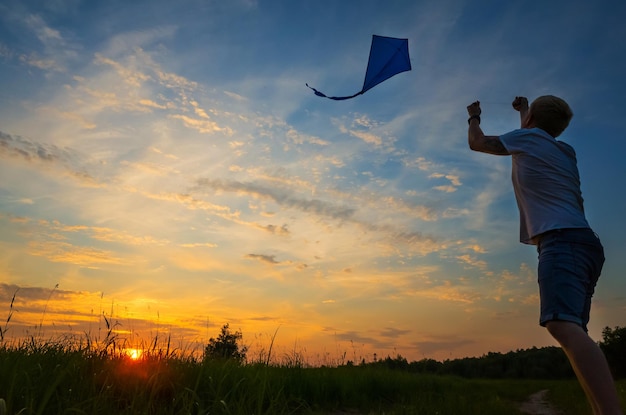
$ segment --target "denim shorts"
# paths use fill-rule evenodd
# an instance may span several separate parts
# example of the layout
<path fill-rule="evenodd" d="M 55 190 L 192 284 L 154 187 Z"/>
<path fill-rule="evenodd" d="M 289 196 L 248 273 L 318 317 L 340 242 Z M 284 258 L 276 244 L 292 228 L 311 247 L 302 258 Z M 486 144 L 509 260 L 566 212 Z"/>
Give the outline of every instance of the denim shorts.
<path fill-rule="evenodd" d="M 597 235 L 589 228 L 572 228 L 548 231 L 540 236 L 537 249 L 539 255 L 538 276 L 541 309 L 540 320 L 540 325 L 545 326 L 547 322 L 555 320 L 574 322 L 582 327 L 586 332 L 590 315 L 591 299 L 605 260 L 603 247 Z"/>

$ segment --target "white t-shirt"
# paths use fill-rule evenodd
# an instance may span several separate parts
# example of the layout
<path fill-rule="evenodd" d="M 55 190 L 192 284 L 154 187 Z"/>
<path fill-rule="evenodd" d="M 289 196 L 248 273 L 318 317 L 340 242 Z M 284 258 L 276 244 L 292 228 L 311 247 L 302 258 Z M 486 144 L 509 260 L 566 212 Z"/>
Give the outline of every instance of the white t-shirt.
<path fill-rule="evenodd" d="M 533 238 L 549 230 L 565 228 L 588 228 L 589 225 L 585 217 L 575 150 L 571 146 L 554 138 L 542 129 L 534 128 L 530 129 L 519 129 L 500 136 L 500 140 L 512 157 L 512 181 L 520 215 L 520 242 L 528 244 L 536 244 Z"/>

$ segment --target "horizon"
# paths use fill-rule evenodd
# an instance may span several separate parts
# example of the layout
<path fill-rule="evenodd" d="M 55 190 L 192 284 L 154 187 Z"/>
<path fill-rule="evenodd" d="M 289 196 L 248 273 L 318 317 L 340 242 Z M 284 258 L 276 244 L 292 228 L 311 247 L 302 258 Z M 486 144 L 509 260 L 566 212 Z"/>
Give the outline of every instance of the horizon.
<path fill-rule="evenodd" d="M 432 360 L 442 363 L 449 361 L 489 357 L 493 354 L 506 354 L 554 348 L 561 349 L 558 345 L 535 346 L 498 351 L 486 351 L 480 355 L 438 359 L 427 357 L 416 359 L 408 359 L 400 353 L 382 355 L 375 352 L 369 355 L 361 355 L 353 343 L 347 348 L 336 347 L 333 354 L 327 352 L 311 356 L 307 355 L 304 348 L 287 349 L 279 347 L 277 352 L 274 344 L 280 336 L 280 327 L 265 336 L 256 334 L 253 342 L 240 331 L 230 327 L 229 323 L 224 323 L 214 332 L 207 330 L 207 338 L 191 340 L 183 338 L 172 338 L 172 333 L 169 328 L 159 327 L 154 321 L 142 322 L 131 318 L 119 319 L 104 312 L 97 317 L 97 331 L 93 320 L 89 322 L 88 329 L 80 333 L 75 333 L 77 326 L 68 331 L 58 329 L 53 321 L 47 321 L 47 303 L 38 325 L 27 327 L 18 325 L 17 329 L 22 330 L 22 335 L 18 336 L 6 335 L 16 330 L 11 322 L 12 316 L 11 312 L 0 331 L 0 344 L 8 348 L 30 346 L 44 347 L 48 344 L 67 347 L 69 351 L 75 348 L 104 351 L 113 356 L 125 356 L 132 360 L 137 360 L 144 356 L 169 356 L 183 358 L 191 357 L 197 359 L 202 357 L 210 340 L 218 339 L 224 327 L 232 334 L 241 333 L 242 337 L 237 343 L 239 351 L 244 350 L 245 362 L 254 364 L 260 362 L 277 365 L 297 363 L 312 367 L 370 364 L 389 359 L 406 359 L 407 363 L 415 363 Z M 141 326 L 150 325 L 150 337 L 141 336 L 124 327 L 132 327 L 135 321 Z M 17 287 L 10 306 L 12 312 L 18 297 L 19 288 Z M 51 294 L 59 288 L 53 287 Z M 51 330 L 54 334 L 48 335 Z"/>

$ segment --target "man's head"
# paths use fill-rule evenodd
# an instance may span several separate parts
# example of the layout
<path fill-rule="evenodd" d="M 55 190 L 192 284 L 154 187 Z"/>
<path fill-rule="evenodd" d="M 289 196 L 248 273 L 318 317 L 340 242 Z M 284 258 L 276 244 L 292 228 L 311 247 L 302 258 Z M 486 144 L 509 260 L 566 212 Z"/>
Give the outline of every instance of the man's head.
<path fill-rule="evenodd" d="M 573 114 L 569 106 L 563 99 L 550 95 L 539 97 L 533 101 L 529 109 L 528 117 L 525 123 L 529 126 L 540 128 L 548 133 L 555 138 L 559 136 L 568 126 Z"/>

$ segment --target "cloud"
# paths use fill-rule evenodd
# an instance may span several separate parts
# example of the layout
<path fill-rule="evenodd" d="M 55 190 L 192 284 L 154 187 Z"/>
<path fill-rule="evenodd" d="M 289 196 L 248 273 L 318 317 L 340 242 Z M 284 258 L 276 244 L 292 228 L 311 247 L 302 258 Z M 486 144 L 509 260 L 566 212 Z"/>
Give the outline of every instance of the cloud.
<path fill-rule="evenodd" d="M 44 145 L 30 141 L 18 136 L 13 136 L 0 131 L 0 155 L 9 158 L 18 158 L 30 162 L 43 162 L 48 163 L 62 160 L 65 156 L 64 152 L 54 145 Z"/>
<path fill-rule="evenodd" d="M 280 261 L 276 260 L 276 256 L 274 255 L 252 254 L 248 254 L 243 257 L 251 260 L 256 260 L 268 265 L 275 266 L 292 266 L 298 271 L 302 271 L 309 267 L 308 265 L 303 263 L 295 263 L 292 261 Z"/>
<path fill-rule="evenodd" d="M 356 125 L 366 128 L 370 129 L 375 127 L 379 124 L 373 121 L 368 115 L 364 114 L 356 114 L 353 120 L 353 124 Z"/>
<path fill-rule="evenodd" d="M 40 143 L 17 136 L 13 136 L 0 131 L 0 158 L 26 163 L 44 171 L 50 171 L 50 169 L 56 169 L 68 176 L 76 180 L 82 185 L 92 187 L 101 185 L 96 179 L 83 168 L 82 164 L 83 159 L 82 155 L 68 148 L 60 148 L 53 144 Z"/>
<path fill-rule="evenodd" d="M 223 272 L 231 272 L 241 267 L 239 264 L 229 263 L 229 260 L 224 257 L 215 254 L 207 255 L 204 251 L 200 251 L 194 248 L 184 247 L 181 249 L 168 249 L 160 252 L 163 259 L 173 265 L 179 271 L 181 270 L 195 272 L 212 272 L 216 271 Z"/>
<path fill-rule="evenodd" d="M 26 17 L 25 22 L 36 34 L 38 38 L 42 43 L 47 44 L 56 44 L 64 41 L 59 31 L 55 29 L 50 28 L 43 20 L 40 16 L 32 14 Z"/>
<path fill-rule="evenodd" d="M 455 336 L 433 336 L 430 339 L 411 343 L 418 349 L 420 353 L 426 356 L 442 353 L 452 354 L 453 351 L 464 346 L 470 345 L 475 343 L 475 340 L 458 338 Z"/>
<path fill-rule="evenodd" d="M 450 185 L 435 186 L 434 189 L 449 193 L 457 191 L 457 187 L 462 186 L 458 175 L 447 174 L 437 173 L 433 173 L 428 176 L 431 179 L 435 179 L 444 178 L 450 181 Z"/>
<path fill-rule="evenodd" d="M 20 55 L 20 61 L 30 66 L 32 66 L 42 70 L 56 71 L 60 72 L 65 70 L 65 68 L 55 60 L 51 58 L 44 58 L 40 56 L 35 52 L 32 52 L 28 55 Z"/>
<path fill-rule="evenodd" d="M 156 102 L 149 99 L 139 99 L 139 104 L 143 105 L 147 107 L 164 110 L 168 108 L 168 106 L 163 104 L 160 104 Z"/>
<path fill-rule="evenodd" d="M 218 245 L 213 243 L 184 243 L 179 245 L 180 246 L 186 248 L 214 248 L 218 247 Z"/>
<path fill-rule="evenodd" d="M 80 75 L 74 75 L 71 83 L 66 84 L 64 96 L 60 96 L 51 104 L 41 107 L 47 111 L 61 114 L 65 117 L 80 120 L 85 127 L 94 128 L 96 118 L 106 110 L 117 112 L 128 111 L 140 113 L 149 113 L 156 110 L 170 112 L 168 115 L 183 121 L 183 125 L 203 133 L 221 131 L 229 135 L 233 131 L 228 127 L 219 127 L 215 121 L 207 120 L 208 116 L 189 95 L 198 88 L 198 84 L 179 75 L 166 71 L 153 59 L 152 55 L 140 48 L 127 45 L 123 48 L 119 45 L 105 51 L 95 52 L 92 65 L 86 67 Z M 201 118 L 195 118 L 185 113 L 195 111 Z"/>
<path fill-rule="evenodd" d="M 118 264 L 129 265 L 130 260 L 124 259 L 128 254 L 124 255 L 117 252 L 111 244 L 118 244 L 125 247 L 155 247 L 171 245 L 170 241 L 149 236 L 136 236 L 122 230 L 115 230 L 110 228 L 81 225 L 67 225 L 58 221 L 34 220 L 26 217 L 16 218 L 6 216 L 11 222 L 22 226 L 21 233 L 29 239 L 29 253 L 36 256 L 42 256 L 54 262 L 60 262 L 71 263 L 83 266 L 96 267 L 100 264 Z M 110 243 L 111 249 L 102 249 L 94 247 L 97 242 Z M 84 238 L 88 238 L 91 242 L 84 242 Z M 1 214 L 0 220 L 5 219 Z"/>
<path fill-rule="evenodd" d="M 257 182 L 242 182 L 230 180 L 212 179 L 203 178 L 197 180 L 196 190 L 224 191 L 240 195 L 247 195 L 254 198 L 273 201 L 282 207 L 292 209 L 321 218 L 329 218 L 339 221 L 337 228 L 346 225 L 352 225 L 371 236 L 373 244 L 379 246 L 379 254 L 385 256 L 397 254 L 398 250 L 408 249 L 412 252 L 421 255 L 441 249 L 442 244 L 438 243 L 436 238 L 423 232 L 406 230 L 389 224 L 380 224 L 376 220 L 356 217 L 362 210 L 364 216 L 380 211 L 387 215 L 396 208 L 399 214 L 405 214 L 411 217 L 428 218 L 427 209 L 419 206 L 404 205 L 396 200 L 377 199 L 365 200 L 358 198 L 350 202 L 360 205 L 360 210 L 345 204 L 339 204 L 320 199 L 304 198 L 296 195 L 296 191 L 285 187 L 270 187 Z M 365 206 L 375 210 L 366 212 Z M 241 220 L 238 216 L 236 220 Z M 272 226 L 272 230 L 277 229 Z"/>
<path fill-rule="evenodd" d="M 360 139 L 369 144 L 373 144 L 377 146 L 381 146 L 383 141 L 381 137 L 375 134 L 368 132 L 364 131 L 350 130 L 344 130 L 344 132 L 349 132 L 349 134 Z"/>
<path fill-rule="evenodd" d="M 39 287 L 25 287 L 15 284 L 0 283 L 0 301 L 9 304 L 14 295 L 17 301 L 18 300 L 24 301 L 25 298 L 29 302 L 34 302 L 42 300 L 45 300 L 50 297 L 51 289 Z"/>
<path fill-rule="evenodd" d="M 28 30 L 39 40 L 40 44 L 39 50 L 30 52 L 19 56 L 20 61 L 25 64 L 49 72 L 66 72 L 69 64 L 77 59 L 78 53 L 80 47 L 67 38 L 58 30 L 51 27 L 44 21 L 43 17 L 37 14 L 31 14 L 20 17 Z"/>
<path fill-rule="evenodd" d="M 456 257 L 459 261 L 472 267 L 474 267 L 479 269 L 484 270 L 488 267 L 486 261 L 480 260 L 468 254 L 463 254 L 465 255 L 460 255 Z"/>
<path fill-rule="evenodd" d="M 127 166 L 140 171 L 146 172 L 152 175 L 161 176 L 165 176 L 177 174 L 181 172 L 173 167 L 161 164 L 154 163 L 150 162 L 140 162 L 122 161 L 119 165 Z"/>
<path fill-rule="evenodd" d="M 316 145 L 321 146 L 326 146 L 330 145 L 330 142 L 322 139 L 318 137 L 302 133 L 293 128 L 289 128 L 286 133 L 286 137 L 290 139 L 293 143 L 298 144 L 302 144 L 307 143 Z"/>
<path fill-rule="evenodd" d="M 97 128 L 97 124 L 84 115 L 79 112 L 69 111 L 63 111 L 57 108 L 49 106 L 43 106 L 38 109 L 39 112 L 44 113 L 53 117 L 58 117 L 67 120 L 76 125 L 80 125 L 83 129 L 88 130 L 92 130 Z"/>
<path fill-rule="evenodd" d="M 115 252 L 91 247 L 77 246 L 67 242 L 53 241 L 39 242 L 41 241 L 31 241 L 28 245 L 29 249 L 28 252 L 32 255 L 44 257 L 53 262 L 59 262 L 68 263 L 91 268 L 96 268 L 101 265 L 106 264 L 112 264 L 119 265 L 124 264 L 128 265 L 130 262 L 119 257 Z"/>
<path fill-rule="evenodd" d="M 284 236 L 286 236 L 290 234 L 290 232 L 287 225 L 285 224 L 281 226 L 279 226 L 270 224 L 268 225 L 258 225 L 259 228 L 273 234 Z"/>
<path fill-rule="evenodd" d="M 431 161 L 428 161 L 425 157 L 421 156 L 414 159 L 409 159 L 405 160 L 405 164 L 409 167 L 416 166 L 419 170 L 428 171 L 432 170 L 435 165 L 435 163 Z"/>
<path fill-rule="evenodd" d="M 165 246 L 170 244 L 169 240 L 159 239 L 149 236 L 134 236 L 123 230 L 116 230 L 104 227 L 86 226 L 82 225 L 76 226 L 68 226 L 56 221 L 49 223 L 46 221 L 39 221 L 39 225 L 43 225 L 48 226 L 51 230 L 66 233 L 79 232 L 91 236 L 94 240 L 119 243 L 129 246 Z"/>
<path fill-rule="evenodd" d="M 10 59 L 13 57 L 13 53 L 11 49 L 5 44 L 1 42 L 0 43 L 0 58 Z"/>
<path fill-rule="evenodd" d="M 429 284 L 425 287 L 414 290 L 407 290 L 406 294 L 410 296 L 426 298 L 442 301 L 448 301 L 456 303 L 472 304 L 484 299 L 484 294 L 478 291 L 478 287 L 469 286 L 448 280 L 446 280 L 441 283 L 433 284 Z"/>
<path fill-rule="evenodd" d="M 172 38 L 177 33 L 176 25 L 161 25 L 137 30 L 117 31 L 112 37 L 108 38 L 105 46 L 101 52 L 103 56 L 108 56 L 114 59 L 128 54 L 134 51 L 141 51 L 145 48 L 153 47 L 154 45 Z"/>
<path fill-rule="evenodd" d="M 181 120 L 185 126 L 189 128 L 194 129 L 203 134 L 222 133 L 228 136 L 232 136 L 234 132 L 230 127 L 223 127 L 219 126 L 216 122 L 204 119 L 193 118 L 186 115 L 180 114 L 174 114 L 169 116 L 172 118 Z"/>
<path fill-rule="evenodd" d="M 349 219 L 355 214 L 355 209 L 336 205 L 336 204 L 317 199 L 304 199 L 293 196 L 291 192 L 282 189 L 270 188 L 251 182 L 247 183 L 228 180 L 213 180 L 204 178 L 196 180 L 199 189 L 208 189 L 226 191 L 241 194 L 247 194 L 252 196 L 271 200 L 284 207 L 293 208 L 301 211 L 315 214 L 321 216 L 341 220 Z"/>
<path fill-rule="evenodd" d="M 199 86 L 197 82 L 188 79 L 184 77 L 171 72 L 167 72 L 161 69 L 159 65 L 153 61 L 149 59 L 149 64 L 151 68 L 155 71 L 161 84 L 167 88 L 173 89 L 186 90 L 196 90 Z"/>
<path fill-rule="evenodd" d="M 151 147 L 150 149 L 155 153 L 162 155 L 164 155 L 166 158 L 174 160 L 178 160 L 179 158 L 179 157 L 173 154 L 167 154 L 165 153 L 161 150 L 155 147 Z"/>
<path fill-rule="evenodd" d="M 121 336 L 119 341 L 136 341 L 142 332 L 154 333 L 155 326 L 154 315 L 137 316 L 135 311 L 143 309 L 146 303 L 158 304 L 158 300 L 136 299 L 129 301 L 124 308 L 134 311 L 122 317 L 114 310 L 121 306 L 115 299 L 106 301 L 110 308 L 105 305 L 104 292 L 75 291 L 59 288 L 59 284 L 49 288 L 0 283 L 0 303 L 13 301 L 13 315 L 8 327 L 11 338 L 16 340 L 25 335 L 30 338 L 35 330 L 35 335 L 48 335 L 52 331 L 56 334 L 60 325 L 70 330 L 63 334 L 63 339 L 68 340 L 74 334 L 84 340 L 84 335 L 88 335 L 95 346 L 108 331 Z M 170 334 L 162 336 L 164 343 L 172 336 L 182 339 L 196 339 L 199 335 L 199 329 L 204 330 L 210 325 L 216 327 L 204 320 L 190 318 L 178 320 L 173 315 L 161 315 L 157 324 L 157 337 L 151 337 L 149 341 L 156 341 L 160 334 Z M 192 347 L 195 342 L 191 340 L 188 346 Z M 157 343 L 156 348 L 163 346 Z"/>
<path fill-rule="evenodd" d="M 352 114 L 352 117 L 345 116 L 341 118 L 333 118 L 333 123 L 342 134 L 347 134 L 360 140 L 369 145 L 368 147 L 373 146 L 376 150 L 385 154 L 392 153 L 397 150 L 394 146 L 397 140 L 392 133 L 398 130 L 394 124 L 398 121 L 393 119 L 387 123 L 374 120 L 367 115 L 361 114 Z"/>
<path fill-rule="evenodd" d="M 270 255 L 252 254 L 248 254 L 244 256 L 246 257 L 246 258 L 258 260 L 264 263 L 272 265 L 277 265 L 281 263 L 275 259 L 275 255 Z"/>
<path fill-rule="evenodd" d="M 396 328 L 392 328 L 388 327 L 379 332 L 382 337 L 392 338 L 395 339 L 411 333 L 411 331 L 409 330 L 405 330 Z"/>
<path fill-rule="evenodd" d="M 244 102 L 248 101 L 248 99 L 240 95 L 233 92 L 227 91 L 223 91 L 224 94 L 233 99 Z"/>
<path fill-rule="evenodd" d="M 349 330 L 351 331 L 337 331 L 336 329 L 328 327 L 324 329 L 324 331 L 333 332 L 336 339 L 340 341 L 344 341 L 353 343 L 358 344 L 364 344 L 371 345 L 375 347 L 386 347 L 387 345 L 383 342 L 376 338 L 371 336 L 366 336 L 361 333 L 357 331 Z"/>
<path fill-rule="evenodd" d="M 487 252 L 486 248 L 483 246 L 477 243 L 470 242 L 464 246 L 464 249 L 467 249 L 475 253 L 483 254 Z"/>
<path fill-rule="evenodd" d="M 253 221 L 248 221 L 241 219 L 240 212 L 236 211 L 225 205 L 220 205 L 196 198 L 189 194 L 165 192 L 155 193 L 128 187 L 123 187 L 126 191 L 139 194 L 147 198 L 155 200 L 175 202 L 180 204 L 190 210 L 200 210 L 216 216 L 233 223 L 266 232 L 270 234 L 281 236 L 287 236 L 291 233 L 287 224 L 280 225 L 268 224 L 263 224 Z"/>

